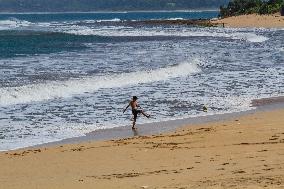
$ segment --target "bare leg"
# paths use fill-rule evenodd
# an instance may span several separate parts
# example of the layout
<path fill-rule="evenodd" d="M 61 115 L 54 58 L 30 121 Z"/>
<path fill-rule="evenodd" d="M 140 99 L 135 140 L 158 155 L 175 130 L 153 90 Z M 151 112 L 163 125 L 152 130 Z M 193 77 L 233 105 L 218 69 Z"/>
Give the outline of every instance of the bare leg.
<path fill-rule="evenodd" d="M 136 127 L 135 126 L 137 117 L 135 116 L 134 116 L 132 129 L 136 129 Z"/>
<path fill-rule="evenodd" d="M 143 111 L 140 113 L 144 114 L 142 115 L 148 118 L 151 116 L 147 114 Z"/>
<path fill-rule="evenodd" d="M 135 136 L 139 136 L 139 134 L 137 130 L 138 129 L 132 129 L 134 137 Z"/>

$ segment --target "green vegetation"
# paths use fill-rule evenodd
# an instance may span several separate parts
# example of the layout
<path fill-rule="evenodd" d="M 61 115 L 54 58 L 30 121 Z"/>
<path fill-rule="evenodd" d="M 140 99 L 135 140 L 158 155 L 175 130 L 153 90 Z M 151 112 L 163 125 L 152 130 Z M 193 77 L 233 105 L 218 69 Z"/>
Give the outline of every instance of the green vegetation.
<path fill-rule="evenodd" d="M 220 16 L 223 17 L 234 16 L 246 14 L 254 14 L 252 13 L 261 14 L 271 14 L 275 13 L 280 12 L 280 8 L 284 6 L 284 0 L 270 0 L 266 1 L 258 0 L 231 0 L 227 6 L 227 7 L 220 6 Z"/>
<path fill-rule="evenodd" d="M 202 9 L 217 9 L 221 5 L 227 4 L 230 0 L 0 0 L 0 12 L 49 12 L 84 11 L 124 11 L 147 10 L 169 10 Z"/>

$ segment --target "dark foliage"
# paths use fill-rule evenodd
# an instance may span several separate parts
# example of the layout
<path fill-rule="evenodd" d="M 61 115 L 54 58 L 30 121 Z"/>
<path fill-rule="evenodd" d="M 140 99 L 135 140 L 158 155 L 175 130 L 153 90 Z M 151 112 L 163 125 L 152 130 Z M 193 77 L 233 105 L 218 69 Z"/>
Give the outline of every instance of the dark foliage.
<path fill-rule="evenodd" d="M 284 6 L 284 0 L 270 0 L 266 1 L 260 0 L 233 0 L 228 3 L 227 7 L 220 6 L 220 16 L 222 17 L 235 16 L 239 15 L 256 13 L 257 14 L 272 14 L 278 12 L 280 12 L 280 8 Z"/>

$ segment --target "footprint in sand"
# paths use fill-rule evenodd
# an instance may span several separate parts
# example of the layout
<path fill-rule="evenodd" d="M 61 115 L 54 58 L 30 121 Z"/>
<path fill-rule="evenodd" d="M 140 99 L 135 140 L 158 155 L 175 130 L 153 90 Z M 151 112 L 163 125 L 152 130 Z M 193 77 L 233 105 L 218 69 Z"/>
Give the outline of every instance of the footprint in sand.
<path fill-rule="evenodd" d="M 265 150 L 256 151 L 259 152 L 267 152 L 269 150 L 263 149 Z"/>
<path fill-rule="evenodd" d="M 261 170 L 267 171 L 274 170 L 274 168 L 265 168 L 267 169 L 263 169 Z"/>
<path fill-rule="evenodd" d="M 273 137 L 269 139 L 270 141 L 274 140 L 278 140 L 279 138 L 279 136 L 271 136 Z"/>
<path fill-rule="evenodd" d="M 41 150 L 42 149 L 40 149 L 34 150 L 34 153 L 38 153 L 39 152 L 40 154 Z"/>
<path fill-rule="evenodd" d="M 223 168 L 219 168 L 216 170 L 226 170 Z"/>
<path fill-rule="evenodd" d="M 185 168 L 188 170 L 195 168 L 193 167 L 187 167 L 189 168 Z"/>
<path fill-rule="evenodd" d="M 241 170 L 238 170 L 236 171 L 231 172 L 234 174 L 238 174 L 247 173 L 245 171 Z"/>
<path fill-rule="evenodd" d="M 230 163 L 225 162 L 227 163 L 220 164 L 223 165 L 228 165 Z"/>

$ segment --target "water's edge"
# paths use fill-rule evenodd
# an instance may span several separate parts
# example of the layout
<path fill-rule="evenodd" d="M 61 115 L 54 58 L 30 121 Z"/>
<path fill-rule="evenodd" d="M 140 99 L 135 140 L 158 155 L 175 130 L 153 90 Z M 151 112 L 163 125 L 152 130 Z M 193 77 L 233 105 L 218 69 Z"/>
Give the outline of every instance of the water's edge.
<path fill-rule="evenodd" d="M 28 148 L 46 147 L 62 145 L 67 144 L 75 144 L 84 142 L 97 141 L 101 141 L 117 139 L 128 138 L 137 136 L 154 135 L 161 134 L 167 132 L 173 131 L 184 126 L 197 125 L 213 122 L 223 121 L 230 120 L 244 115 L 253 114 L 251 113 L 270 111 L 284 108 L 284 96 L 280 97 L 276 97 L 254 100 L 252 101 L 252 105 L 256 109 L 246 111 L 230 113 L 215 115 L 202 116 L 191 118 L 182 119 L 151 123 L 143 124 L 137 124 L 138 129 L 134 131 L 131 128 L 131 122 L 129 122 L 129 126 L 122 126 L 114 128 L 104 129 L 94 131 L 89 133 L 84 136 L 65 139 L 60 141 L 53 142 L 27 147 Z"/>

